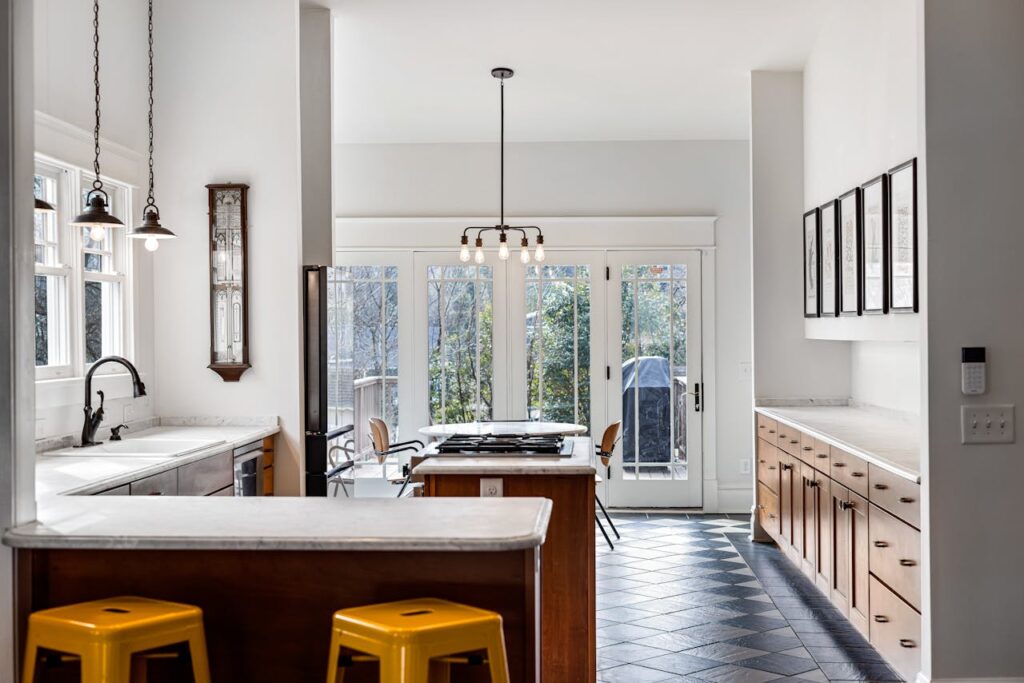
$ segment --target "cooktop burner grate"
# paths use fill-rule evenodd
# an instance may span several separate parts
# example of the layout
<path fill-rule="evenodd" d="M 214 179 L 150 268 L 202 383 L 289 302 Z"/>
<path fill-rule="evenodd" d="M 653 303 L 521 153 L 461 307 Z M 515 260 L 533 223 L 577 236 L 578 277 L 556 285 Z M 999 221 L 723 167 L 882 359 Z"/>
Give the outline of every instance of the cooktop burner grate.
<path fill-rule="evenodd" d="M 442 454 L 467 454 L 542 455 L 565 456 L 571 454 L 572 441 L 560 436 L 535 436 L 519 434 L 469 435 L 457 434 L 448 438 L 437 446 L 437 453 Z"/>

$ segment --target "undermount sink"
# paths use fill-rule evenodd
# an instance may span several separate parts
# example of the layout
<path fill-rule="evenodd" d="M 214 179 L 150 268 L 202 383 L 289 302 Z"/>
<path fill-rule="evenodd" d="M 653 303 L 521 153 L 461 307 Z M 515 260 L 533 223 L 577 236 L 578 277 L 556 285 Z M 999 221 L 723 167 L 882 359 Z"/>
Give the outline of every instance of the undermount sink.
<path fill-rule="evenodd" d="M 139 438 L 119 441 L 108 441 L 97 445 L 84 448 L 69 448 L 51 452 L 46 454 L 52 456 L 75 456 L 80 457 L 103 456 L 181 456 L 222 443 L 224 440 L 202 440 Z"/>

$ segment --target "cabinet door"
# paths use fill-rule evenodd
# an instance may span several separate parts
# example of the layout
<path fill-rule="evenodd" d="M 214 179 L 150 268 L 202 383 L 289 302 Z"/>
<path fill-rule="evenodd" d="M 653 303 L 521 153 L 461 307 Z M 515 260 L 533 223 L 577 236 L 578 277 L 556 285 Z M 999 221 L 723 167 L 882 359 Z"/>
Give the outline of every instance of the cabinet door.
<path fill-rule="evenodd" d="M 849 548 L 851 573 L 850 577 L 849 618 L 852 624 L 866 636 L 869 632 L 869 560 L 870 550 L 869 527 L 869 508 L 867 500 L 851 491 L 849 496 L 850 540 Z"/>
<path fill-rule="evenodd" d="M 849 603 L 851 567 L 850 538 L 849 490 L 834 480 L 831 485 L 830 501 L 831 533 L 831 566 L 829 586 L 829 594 L 834 605 L 845 616 L 849 617 Z"/>
<path fill-rule="evenodd" d="M 815 502 L 817 507 L 816 530 L 816 555 L 815 560 L 816 570 L 815 583 L 827 596 L 830 592 L 830 582 L 832 563 L 832 482 L 828 477 L 820 473 L 816 473 Z"/>
<path fill-rule="evenodd" d="M 786 545 L 791 546 L 793 542 L 793 528 L 794 506 L 793 493 L 794 475 L 793 458 L 785 453 L 779 452 L 780 478 L 780 510 L 781 528 L 780 535 Z"/>
<path fill-rule="evenodd" d="M 818 495 L 817 472 L 809 465 L 803 462 L 800 466 L 801 479 L 800 486 L 802 494 L 802 542 L 801 567 L 805 574 L 813 581 L 816 575 L 817 557 L 817 543 L 819 519 L 817 499 Z"/>
<path fill-rule="evenodd" d="M 139 495 L 158 495 L 173 496 L 177 495 L 177 470 L 173 469 L 132 482 L 129 486 L 130 490 L 130 495 L 134 496 Z"/>

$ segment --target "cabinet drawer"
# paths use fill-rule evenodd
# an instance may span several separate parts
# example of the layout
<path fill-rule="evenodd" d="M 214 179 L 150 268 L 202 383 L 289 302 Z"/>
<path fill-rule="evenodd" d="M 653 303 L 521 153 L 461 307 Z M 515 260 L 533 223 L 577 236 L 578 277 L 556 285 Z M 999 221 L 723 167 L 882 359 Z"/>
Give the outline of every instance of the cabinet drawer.
<path fill-rule="evenodd" d="M 129 483 L 124 485 L 105 490 L 95 495 L 130 495 L 130 487 Z"/>
<path fill-rule="evenodd" d="M 921 618 L 919 614 L 879 581 L 871 576 L 870 593 L 870 642 L 907 681 L 915 680 L 921 665 Z"/>
<path fill-rule="evenodd" d="M 867 462 L 836 447 L 831 447 L 830 454 L 831 477 L 838 481 L 851 490 L 866 498 L 868 497 L 869 488 L 868 483 L 868 469 Z"/>
<path fill-rule="evenodd" d="M 916 483 L 894 474 L 869 463 L 869 479 L 870 485 L 869 500 L 915 527 L 920 529 L 920 486 Z"/>
<path fill-rule="evenodd" d="M 204 496 L 213 493 L 233 484 L 233 465 L 232 454 L 229 450 L 224 452 L 186 465 L 178 469 L 178 495 L 187 496 Z"/>
<path fill-rule="evenodd" d="M 758 413 L 757 418 L 757 437 L 777 446 L 777 422 L 772 419 Z"/>
<path fill-rule="evenodd" d="M 778 541 L 780 534 L 780 514 L 779 497 L 766 486 L 763 484 L 758 484 L 758 510 L 759 522 L 766 532 L 774 539 Z"/>
<path fill-rule="evenodd" d="M 209 494 L 211 496 L 223 496 L 234 497 L 234 486 L 227 486 L 227 487 Z"/>
<path fill-rule="evenodd" d="M 830 458 L 831 450 L 831 446 L 826 442 L 816 438 L 813 443 L 815 448 L 811 462 L 813 467 L 826 475 L 830 476 L 831 472 Z"/>
<path fill-rule="evenodd" d="M 912 606 L 916 609 L 920 609 L 921 572 L 920 563 L 921 554 L 920 541 L 920 532 L 874 505 L 870 505 L 869 531 L 871 543 L 869 564 L 871 572 Z"/>
<path fill-rule="evenodd" d="M 759 440 L 757 444 L 757 469 L 758 481 L 762 483 L 775 493 L 778 493 L 779 484 L 778 451 L 776 447 L 765 441 Z"/>
<path fill-rule="evenodd" d="M 804 462 L 813 466 L 815 459 L 816 444 L 817 440 L 812 436 L 806 433 L 801 433 L 801 441 L 797 457 Z"/>
<path fill-rule="evenodd" d="M 801 443 L 802 435 L 800 431 L 786 425 L 779 424 L 778 429 L 778 447 L 791 455 L 797 456 L 801 450 Z"/>
<path fill-rule="evenodd" d="M 135 481 L 130 483 L 130 495 L 159 495 L 172 496 L 177 495 L 177 471 L 173 469 Z"/>

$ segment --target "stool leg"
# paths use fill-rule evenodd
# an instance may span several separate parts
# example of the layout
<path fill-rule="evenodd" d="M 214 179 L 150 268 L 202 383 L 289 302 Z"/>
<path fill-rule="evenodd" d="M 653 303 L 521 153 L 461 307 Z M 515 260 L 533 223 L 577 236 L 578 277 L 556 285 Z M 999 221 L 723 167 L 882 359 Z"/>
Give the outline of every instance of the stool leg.
<path fill-rule="evenodd" d="M 506 657 L 506 653 L 503 632 L 499 625 L 496 632 L 488 638 L 487 656 L 489 664 L 491 683 L 510 683 L 510 677 Z"/>
<path fill-rule="evenodd" d="M 380 658 L 380 683 L 429 683 L 429 658 L 421 655 L 417 648 L 394 648 Z"/>
<path fill-rule="evenodd" d="M 340 646 L 338 632 L 332 629 L 332 633 L 331 642 L 328 660 L 328 668 L 327 683 L 337 683 L 344 678 L 344 672 L 342 672 L 340 680 L 338 673 L 338 661 Z"/>
<path fill-rule="evenodd" d="M 599 498 L 595 496 L 595 500 L 600 508 L 616 537 L 616 539 L 622 539 L 614 524 L 610 516 L 607 511 L 602 502 Z"/>
<path fill-rule="evenodd" d="M 209 667 L 208 656 L 204 634 L 200 629 L 189 638 L 188 643 L 192 665 L 194 683 L 210 683 L 211 679 Z"/>
<path fill-rule="evenodd" d="M 36 664 L 38 657 L 38 649 L 35 637 L 30 626 L 26 647 L 22 675 L 22 683 L 34 683 Z"/>
<path fill-rule="evenodd" d="M 605 539 L 610 549 L 614 551 L 614 546 L 610 538 L 604 528 L 596 512 L 595 513 L 595 520 Z"/>
<path fill-rule="evenodd" d="M 81 683 L 130 683 L 131 653 L 126 651 L 122 653 L 115 648 L 102 645 L 97 645 L 88 649 L 86 654 L 81 657 Z"/>

